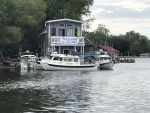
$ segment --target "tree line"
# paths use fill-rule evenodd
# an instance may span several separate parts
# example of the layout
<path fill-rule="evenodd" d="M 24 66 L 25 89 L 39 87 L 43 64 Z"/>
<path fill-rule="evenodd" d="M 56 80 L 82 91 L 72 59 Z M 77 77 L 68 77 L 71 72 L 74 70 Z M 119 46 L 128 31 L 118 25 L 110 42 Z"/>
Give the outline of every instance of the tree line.
<path fill-rule="evenodd" d="M 13 55 L 18 53 L 20 48 L 24 51 L 29 50 L 35 52 L 39 45 L 39 35 L 42 31 L 44 29 L 44 25 L 45 21 L 49 20 L 66 18 L 78 20 L 83 20 L 82 17 L 85 16 L 89 16 L 91 12 L 90 12 L 89 8 L 93 5 L 93 0 L 0 0 L 0 51 L 5 55 Z M 141 53 L 148 52 L 150 51 L 150 42 L 147 37 L 135 32 L 136 31 L 130 31 L 125 34 L 126 35 L 121 35 L 117 36 L 109 35 L 109 31 L 104 24 L 100 24 L 98 28 L 94 31 L 89 33 L 87 33 L 86 38 L 88 38 L 92 41 L 95 46 L 105 45 L 106 43 L 106 38 L 107 40 L 107 45 L 113 46 L 114 48 L 118 50 L 125 55 L 129 50 L 132 55 L 137 55 Z M 87 23 L 92 21 L 94 19 L 88 19 Z M 90 24 L 85 24 L 85 28 L 86 26 L 88 29 Z"/>
<path fill-rule="evenodd" d="M 100 46 L 110 46 L 118 50 L 119 50 L 120 54 L 120 55 L 124 55 L 127 56 L 128 54 L 134 56 L 139 56 L 139 54 L 144 53 L 150 53 L 150 41 L 147 36 L 142 35 L 139 33 L 134 31 L 134 30 L 127 32 L 123 35 L 121 34 L 117 36 L 115 35 L 110 35 L 110 33 L 109 29 L 107 29 L 105 25 L 101 24 L 99 24 L 97 29 L 95 31 L 91 32 L 87 32 L 86 37 L 87 38 L 95 45 L 95 49 L 97 49 L 99 45 Z"/>
<path fill-rule="evenodd" d="M 9 55 L 16 54 L 19 52 L 19 48 L 22 48 L 22 52 L 23 51 L 29 50 L 35 52 L 38 47 L 38 43 L 39 35 L 42 31 L 44 28 L 45 21 L 49 20 L 67 18 L 79 20 L 82 20 L 82 16 L 84 15 L 88 15 L 90 14 L 89 7 L 94 4 L 93 3 L 94 0 L 0 0 L 0 51 L 5 55 Z"/>

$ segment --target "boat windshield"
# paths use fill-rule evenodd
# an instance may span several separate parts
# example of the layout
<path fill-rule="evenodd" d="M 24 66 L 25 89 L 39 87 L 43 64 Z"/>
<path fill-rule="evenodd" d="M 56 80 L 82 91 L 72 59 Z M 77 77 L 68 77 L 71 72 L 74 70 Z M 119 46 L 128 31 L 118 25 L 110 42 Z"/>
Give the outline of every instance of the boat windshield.
<path fill-rule="evenodd" d="M 62 59 L 59 57 L 54 57 L 53 60 L 58 60 L 58 61 Z"/>
<path fill-rule="evenodd" d="M 22 55 L 34 55 L 34 53 L 32 52 L 23 52 Z"/>
<path fill-rule="evenodd" d="M 47 55 L 48 60 L 49 59 L 52 59 L 54 57 L 52 56 Z"/>

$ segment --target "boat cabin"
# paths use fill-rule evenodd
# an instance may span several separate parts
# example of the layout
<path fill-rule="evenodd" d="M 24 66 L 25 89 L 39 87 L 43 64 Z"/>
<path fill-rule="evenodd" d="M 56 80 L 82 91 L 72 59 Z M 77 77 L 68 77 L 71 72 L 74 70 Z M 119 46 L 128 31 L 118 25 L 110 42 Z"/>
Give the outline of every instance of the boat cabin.
<path fill-rule="evenodd" d="M 36 57 L 33 52 L 29 52 L 27 49 L 27 51 L 22 53 L 21 57 L 21 61 L 19 62 L 28 62 L 28 60 L 34 61 L 35 59 L 36 61 Z"/>
<path fill-rule="evenodd" d="M 34 55 L 34 53 L 29 51 L 28 49 L 27 51 L 22 53 L 22 55 Z"/>
<path fill-rule="evenodd" d="M 59 64 L 72 65 L 78 65 L 82 64 L 81 59 L 79 56 L 68 55 L 62 54 L 55 54 L 57 55 L 53 54 L 55 55 L 51 55 L 48 57 L 50 62 L 52 63 L 50 64 Z"/>
<path fill-rule="evenodd" d="M 82 27 L 83 22 L 81 21 L 69 19 L 60 19 L 56 20 L 50 20 L 45 22 L 45 27 L 46 27 L 43 33 L 40 34 L 42 35 L 40 39 L 41 53 L 42 55 L 51 54 L 55 52 L 57 52 L 59 54 L 71 54 L 73 52 L 84 52 L 84 48 L 85 44 L 82 30 L 83 26 Z M 43 35 L 44 33 L 44 37 Z"/>

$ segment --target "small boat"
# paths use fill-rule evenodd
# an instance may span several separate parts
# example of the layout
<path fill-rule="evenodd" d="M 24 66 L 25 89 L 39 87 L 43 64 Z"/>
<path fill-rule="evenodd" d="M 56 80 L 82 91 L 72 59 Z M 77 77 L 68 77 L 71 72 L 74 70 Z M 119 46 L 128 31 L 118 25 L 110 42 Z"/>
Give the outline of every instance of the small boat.
<path fill-rule="evenodd" d="M 118 61 L 121 63 L 135 63 L 135 59 L 133 58 L 123 58 Z"/>
<path fill-rule="evenodd" d="M 138 56 L 141 58 L 150 58 L 149 54 L 150 55 L 149 53 L 143 53 Z"/>
<path fill-rule="evenodd" d="M 27 51 L 22 53 L 20 61 L 20 68 L 24 70 L 27 70 L 34 69 L 32 65 L 29 63 L 29 59 L 31 61 L 32 60 L 33 62 L 36 58 L 36 56 L 32 53 L 34 52 L 29 52 L 27 49 Z"/>
<path fill-rule="evenodd" d="M 92 63 L 90 64 L 86 64 L 82 63 L 84 62 L 81 57 L 72 55 L 58 54 L 55 54 L 48 56 L 47 59 L 44 59 L 40 61 L 42 66 L 45 70 L 63 70 L 68 71 L 66 70 L 71 70 L 76 71 L 74 70 L 89 71 L 98 70 L 98 65 Z"/>
<path fill-rule="evenodd" d="M 105 54 L 101 54 L 97 56 L 99 57 L 96 58 L 96 61 L 99 65 L 100 71 L 101 69 L 105 70 L 109 70 L 113 69 L 114 65 L 114 64 L 111 57 L 109 55 Z"/>

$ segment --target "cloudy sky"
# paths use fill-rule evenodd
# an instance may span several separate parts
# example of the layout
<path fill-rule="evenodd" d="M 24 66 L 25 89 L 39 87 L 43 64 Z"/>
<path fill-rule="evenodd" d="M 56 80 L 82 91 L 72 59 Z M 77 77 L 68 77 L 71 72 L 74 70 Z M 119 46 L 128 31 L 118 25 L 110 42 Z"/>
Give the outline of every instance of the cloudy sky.
<path fill-rule="evenodd" d="M 106 29 L 107 27 L 110 31 L 110 35 L 111 34 L 115 35 L 124 34 L 129 31 L 134 30 L 135 32 L 139 32 L 142 35 L 144 35 L 150 38 L 150 0 L 94 0 L 94 2 L 93 6 L 91 6 L 90 10 L 92 15 L 91 16 L 91 17 L 96 19 L 92 24 L 91 29 L 88 31 L 93 31 L 97 29 L 98 24 L 101 24 L 106 25 Z"/>

